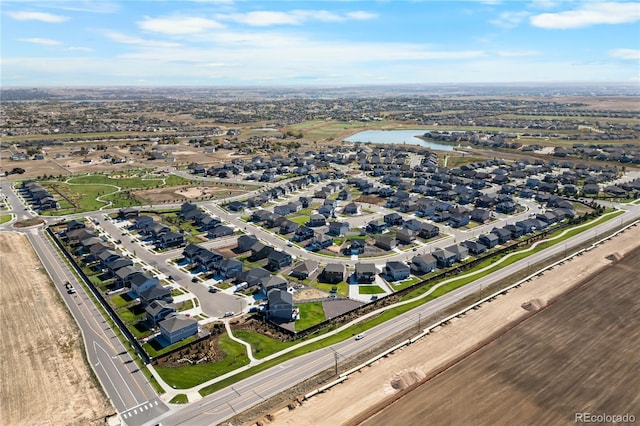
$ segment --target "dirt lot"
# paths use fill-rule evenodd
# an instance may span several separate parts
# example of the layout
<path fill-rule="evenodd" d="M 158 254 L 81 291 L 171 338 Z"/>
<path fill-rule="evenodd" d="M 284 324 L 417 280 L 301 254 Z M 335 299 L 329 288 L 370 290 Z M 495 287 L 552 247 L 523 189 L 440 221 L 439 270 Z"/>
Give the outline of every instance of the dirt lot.
<path fill-rule="evenodd" d="M 102 391 L 93 379 L 89 368 L 85 362 L 80 332 L 46 274 L 26 237 L 15 233 L 0 233 L 0 273 L 2 284 L 0 296 L 2 332 L 0 343 L 2 357 L 0 381 L 0 409 L 3 425 L 23 425 L 102 424 L 103 417 L 114 412 Z"/>
<path fill-rule="evenodd" d="M 640 414 L 640 355 L 637 350 L 640 345 L 640 301 L 636 298 L 640 283 L 631 271 L 640 263 L 640 247 L 620 262 L 591 278 L 588 282 L 537 315 L 522 323 L 481 350 L 408 394 L 362 424 L 369 425 L 390 424 L 401 419 L 402 424 L 418 424 L 427 414 L 432 424 L 575 424 L 575 413 L 631 414 L 638 418 Z"/>
<path fill-rule="evenodd" d="M 524 285 L 435 331 L 429 336 L 376 363 L 329 391 L 318 395 L 291 411 L 287 407 L 271 412 L 272 422 L 263 417 L 257 420 L 270 425 L 326 425 L 347 424 L 355 418 L 366 414 L 378 404 L 387 405 L 389 399 L 453 362 L 462 355 L 476 348 L 505 326 L 530 315 L 532 310 L 549 302 L 611 263 L 613 259 L 627 254 L 640 245 L 635 230 L 625 233 L 554 270 L 552 279 L 546 274 Z M 540 408 L 553 402 L 546 398 L 544 390 L 556 396 L 558 404 L 562 402 L 557 396 L 571 387 L 550 388 L 543 380 L 533 377 L 531 372 L 514 369 L 501 373 L 495 362 L 510 354 L 493 353 L 492 364 L 483 371 L 485 376 L 490 375 L 492 388 L 486 388 L 487 397 L 494 401 L 498 390 L 510 389 L 512 401 L 525 396 L 530 405 L 517 407 L 534 413 L 530 419 L 539 420 Z M 464 377 L 464 386 L 458 381 L 455 388 L 442 389 L 449 399 L 438 399 L 440 406 L 439 417 L 433 417 L 433 424 L 514 424 L 517 420 L 491 417 L 477 406 L 469 410 L 474 417 L 460 418 L 456 421 L 447 421 L 447 415 L 462 415 L 453 411 L 467 412 L 468 399 L 458 398 L 455 393 L 464 389 L 464 396 L 479 404 L 484 402 L 476 388 L 468 385 L 480 379 L 480 374 Z M 553 361 L 541 361 L 536 366 L 556 373 L 573 370 L 564 368 L 577 362 L 572 356 L 585 356 L 584 361 L 594 367 L 595 360 L 587 361 L 587 351 L 573 350 L 562 341 L 551 340 L 545 332 L 550 325 L 537 327 L 537 335 L 531 335 L 535 340 L 519 340 L 520 349 L 514 348 L 513 353 L 530 361 L 529 346 L 542 359 L 541 353 L 550 353 L 548 345 L 541 351 L 538 346 L 547 342 L 560 350 Z M 627 335 L 632 329 L 636 334 L 639 327 L 633 328 L 630 321 L 638 321 L 625 313 L 626 323 L 619 321 L 615 312 L 626 312 L 630 307 L 613 309 L 608 315 L 610 323 L 602 327 L 619 336 L 621 347 L 637 348 L 639 343 L 632 344 L 621 338 L 617 327 L 623 327 Z M 572 407 L 565 407 L 562 419 L 556 413 L 552 420 L 542 423 L 551 424 L 557 419 L 567 421 L 566 412 L 575 410 L 617 406 L 607 406 L 602 399 L 587 400 L 591 395 L 581 395 L 577 392 L 571 396 Z M 602 347 L 597 339 L 605 335 L 592 320 L 586 321 L 583 316 L 581 321 L 572 321 L 571 331 L 559 330 L 560 337 L 576 345 L 580 340 L 573 340 L 570 334 L 588 323 L 593 333 L 586 335 L 597 337 L 591 348 L 601 351 Z M 392 422 L 372 420 L 370 424 L 420 424 L 424 422 L 396 417 Z M 586 303 L 581 309 L 571 312 L 572 307 L 557 309 L 569 312 L 568 317 L 580 314 L 589 317 L 591 310 L 590 304 Z M 420 408 L 428 400 L 423 392 L 420 402 L 405 408 L 404 414 Z M 634 392 L 629 386 L 637 381 L 628 383 L 622 390 L 635 395 L 639 394 L 637 384 Z M 586 377 L 568 376 L 569 383 L 575 383 Z M 425 384 L 429 387 L 429 397 L 441 391 Z M 624 370 L 629 364 L 620 364 L 625 375 L 631 373 Z M 604 396 L 612 389 L 600 387 Z M 624 356 L 632 356 L 627 352 L 619 349 Z M 484 423 L 477 416 L 486 415 Z M 560 366 L 559 370 L 550 369 L 556 364 Z M 584 374 L 586 370 L 581 368 L 575 371 Z M 622 266 L 609 272 L 623 270 Z M 622 360 L 616 356 L 612 363 Z M 548 380 L 552 375 L 542 376 Z M 635 363 L 640 362 L 635 354 Z M 626 272 L 618 272 L 622 277 Z M 518 419 L 517 423 L 527 423 Z M 501 394 L 500 398 L 509 396 Z"/>

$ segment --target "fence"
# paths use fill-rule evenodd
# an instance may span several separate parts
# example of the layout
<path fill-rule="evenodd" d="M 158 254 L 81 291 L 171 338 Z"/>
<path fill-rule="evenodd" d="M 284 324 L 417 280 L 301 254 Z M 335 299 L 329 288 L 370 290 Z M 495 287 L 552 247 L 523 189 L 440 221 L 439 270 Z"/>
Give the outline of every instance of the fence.
<path fill-rule="evenodd" d="M 94 295 L 119 329 L 142 359 L 145 364 L 150 363 L 150 358 L 146 352 L 106 300 L 104 298 L 101 292 L 95 286 L 78 265 L 73 257 L 68 252 L 64 246 L 59 240 L 53 231 L 47 226 L 46 231 L 64 255 L 74 269 Z"/>

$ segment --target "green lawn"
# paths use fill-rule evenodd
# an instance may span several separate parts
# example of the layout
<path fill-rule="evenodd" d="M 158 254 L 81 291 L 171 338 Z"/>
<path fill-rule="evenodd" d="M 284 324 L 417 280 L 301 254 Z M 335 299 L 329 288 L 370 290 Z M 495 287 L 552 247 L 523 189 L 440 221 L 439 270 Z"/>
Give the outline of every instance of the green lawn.
<path fill-rule="evenodd" d="M 293 341 L 285 342 L 281 342 L 277 340 L 259 333 L 243 330 L 234 331 L 234 336 L 250 344 L 252 348 L 252 351 L 255 358 L 263 358 L 297 343 Z"/>
<path fill-rule="evenodd" d="M 8 222 L 11 220 L 12 216 L 11 214 L 1 214 L 0 217 L 0 224 L 3 224 Z"/>
<path fill-rule="evenodd" d="M 187 365 L 182 367 L 174 368 L 156 366 L 155 369 L 168 384 L 177 389 L 183 389 L 192 387 L 241 367 L 248 364 L 249 360 L 244 345 L 233 341 L 226 335 L 222 335 L 219 339 L 219 346 L 226 356 L 222 361 L 211 364 Z"/>
<path fill-rule="evenodd" d="M 298 307 L 300 311 L 300 319 L 295 322 L 296 327 L 296 331 L 304 330 L 325 320 L 326 319 L 323 307 L 321 302 L 310 302 L 308 303 L 299 304 Z"/>
<path fill-rule="evenodd" d="M 337 294 L 344 297 L 348 296 L 348 292 L 349 284 L 343 281 L 342 282 L 335 284 L 322 283 L 318 282 L 314 283 L 313 286 L 319 289 L 330 293 L 333 287 L 337 287 Z"/>
<path fill-rule="evenodd" d="M 415 284 L 422 281 L 423 279 L 424 278 L 416 277 L 412 277 L 408 279 L 400 282 L 395 283 L 397 282 L 392 283 L 392 288 L 396 291 L 398 291 Z"/>
<path fill-rule="evenodd" d="M 172 398 L 169 402 L 171 403 L 178 404 L 185 404 L 189 402 L 186 394 L 178 394 Z"/>
<path fill-rule="evenodd" d="M 309 220 L 310 216 L 306 215 L 297 215 L 299 216 L 294 216 L 289 218 L 292 222 L 296 223 L 301 226 L 304 226 Z"/>
<path fill-rule="evenodd" d="M 359 288 L 359 294 L 381 294 L 386 292 L 380 287 L 376 285 L 360 285 Z"/>
<path fill-rule="evenodd" d="M 95 184 L 112 185 L 117 186 L 123 189 L 136 189 L 151 188 L 156 186 L 163 185 L 163 180 L 158 178 L 148 179 L 144 179 L 140 177 L 114 178 L 106 175 L 96 174 L 97 175 L 92 175 L 73 177 L 67 180 L 69 183 L 78 184 Z"/>

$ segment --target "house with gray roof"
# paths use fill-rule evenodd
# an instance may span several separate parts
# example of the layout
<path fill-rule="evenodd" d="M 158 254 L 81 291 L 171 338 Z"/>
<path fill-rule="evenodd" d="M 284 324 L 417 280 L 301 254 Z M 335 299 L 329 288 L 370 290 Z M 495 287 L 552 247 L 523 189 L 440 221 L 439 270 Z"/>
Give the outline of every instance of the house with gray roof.
<path fill-rule="evenodd" d="M 267 296 L 267 300 L 268 300 L 266 313 L 269 320 L 277 322 L 289 322 L 295 319 L 296 306 L 293 303 L 293 296 L 285 290 L 274 288 L 268 291 Z"/>
<path fill-rule="evenodd" d="M 170 345 L 185 339 L 198 333 L 198 322 L 194 319 L 178 313 L 173 313 L 168 315 L 165 319 L 159 322 L 158 325 L 162 339 Z"/>
<path fill-rule="evenodd" d="M 359 283 L 370 283 L 374 282 L 377 272 L 375 265 L 370 263 L 357 263 L 355 267 L 355 280 Z"/>
<path fill-rule="evenodd" d="M 345 273 L 346 269 L 344 264 L 336 263 L 328 263 L 325 267 L 319 277 L 319 280 L 326 283 L 336 284 L 345 280 Z"/>
<path fill-rule="evenodd" d="M 145 307 L 145 311 L 147 320 L 151 326 L 156 326 L 156 324 L 166 318 L 169 314 L 177 312 L 177 308 L 174 304 L 168 303 L 161 300 L 154 300 Z"/>

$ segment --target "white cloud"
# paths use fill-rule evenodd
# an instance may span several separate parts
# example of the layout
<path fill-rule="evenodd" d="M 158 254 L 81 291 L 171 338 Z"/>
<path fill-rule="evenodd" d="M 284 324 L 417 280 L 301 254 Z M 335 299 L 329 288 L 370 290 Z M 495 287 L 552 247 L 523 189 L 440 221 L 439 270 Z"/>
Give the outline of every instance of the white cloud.
<path fill-rule="evenodd" d="M 138 21 L 138 26 L 142 29 L 148 31 L 171 35 L 194 34 L 203 32 L 207 30 L 224 28 L 224 26 L 218 22 L 213 20 L 199 17 L 177 16 L 172 17 L 157 18 L 145 17 L 143 21 Z"/>
<path fill-rule="evenodd" d="M 365 11 L 355 11 L 353 12 L 348 12 L 346 15 L 348 18 L 358 20 L 365 20 L 374 19 L 378 17 L 378 15 L 377 14 Z"/>
<path fill-rule="evenodd" d="M 217 15 L 220 20 L 228 20 L 247 25 L 254 26 L 289 25 L 300 25 L 308 21 L 333 22 L 344 22 L 348 20 L 366 20 L 375 18 L 378 15 L 364 11 L 357 11 L 349 12 L 343 15 L 338 14 L 325 10 L 293 10 L 288 12 L 272 11 L 256 11 L 245 13 L 239 13 L 223 15 Z"/>
<path fill-rule="evenodd" d="M 19 38 L 18 41 L 42 45 L 45 46 L 57 46 L 62 44 L 61 42 L 56 40 L 44 38 Z"/>
<path fill-rule="evenodd" d="M 523 11 L 517 12 L 508 11 L 500 13 L 499 18 L 489 21 L 489 22 L 494 25 L 509 29 L 515 27 L 525 18 L 529 15 L 529 12 Z"/>
<path fill-rule="evenodd" d="M 88 52 L 92 52 L 95 50 L 93 49 L 88 47 L 78 46 L 70 46 L 64 49 L 67 51 L 71 51 Z"/>
<path fill-rule="evenodd" d="M 627 60 L 640 60 L 640 50 L 636 49 L 618 48 L 620 49 L 615 49 L 609 52 L 610 56 L 614 58 L 622 59 Z"/>
<path fill-rule="evenodd" d="M 117 32 L 108 31 L 104 33 L 108 38 L 119 43 L 126 44 L 145 46 L 150 47 L 164 47 L 168 48 L 181 46 L 179 43 L 151 40 L 144 39 L 136 37 L 133 37 Z"/>
<path fill-rule="evenodd" d="M 49 23 L 60 23 L 68 20 L 69 18 L 65 16 L 41 12 L 18 11 L 14 12 L 7 12 L 7 15 L 16 20 L 23 21 L 34 20 Z"/>
<path fill-rule="evenodd" d="M 498 50 L 497 55 L 501 57 L 519 57 L 536 56 L 540 54 L 539 52 L 530 50 L 502 50 L 504 51 L 499 51 Z"/>
<path fill-rule="evenodd" d="M 117 3 L 105 0 L 96 1 L 94 0 L 86 0 L 84 1 L 76 1 L 72 2 L 62 1 L 50 1 L 46 3 L 46 7 L 55 9 L 79 12 L 106 14 L 115 13 L 121 9 L 121 5 Z"/>
<path fill-rule="evenodd" d="M 546 13 L 533 16 L 529 19 L 533 26 L 548 29 L 568 29 L 581 28 L 593 25 L 602 24 L 618 24 L 634 22 L 640 20 L 640 4 L 633 2 L 628 3 L 612 2 L 605 2 L 601 3 L 585 3 L 576 9 L 572 10 L 555 13 Z"/>

